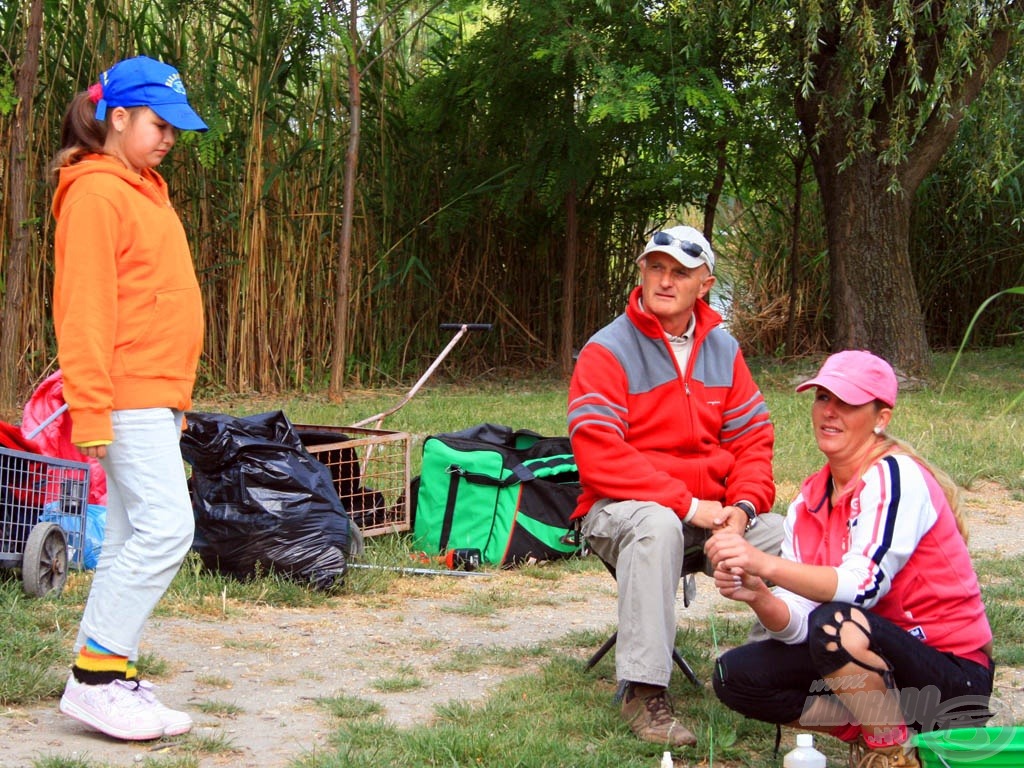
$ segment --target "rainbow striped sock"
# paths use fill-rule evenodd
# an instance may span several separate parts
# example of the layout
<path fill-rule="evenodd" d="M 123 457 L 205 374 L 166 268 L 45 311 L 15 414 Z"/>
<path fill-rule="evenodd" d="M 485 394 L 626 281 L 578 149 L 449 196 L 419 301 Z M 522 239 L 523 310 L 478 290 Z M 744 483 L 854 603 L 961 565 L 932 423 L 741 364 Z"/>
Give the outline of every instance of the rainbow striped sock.
<path fill-rule="evenodd" d="M 118 679 L 128 679 L 129 663 L 128 657 L 119 655 L 107 649 L 92 639 L 88 639 L 79 652 L 72 670 L 75 677 L 79 682 L 89 684 L 105 684 Z"/>

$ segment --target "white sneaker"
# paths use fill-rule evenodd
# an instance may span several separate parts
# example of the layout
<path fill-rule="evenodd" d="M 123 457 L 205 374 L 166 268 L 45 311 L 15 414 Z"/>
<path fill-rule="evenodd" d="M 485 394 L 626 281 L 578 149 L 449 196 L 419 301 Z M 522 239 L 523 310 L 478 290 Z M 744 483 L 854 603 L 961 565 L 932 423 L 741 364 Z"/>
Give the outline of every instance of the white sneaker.
<path fill-rule="evenodd" d="M 159 712 L 145 697 L 138 695 L 138 684 L 120 679 L 100 686 L 80 683 L 71 674 L 59 705 L 60 711 L 111 737 L 124 740 L 152 740 L 164 736 L 165 726 Z"/>
<path fill-rule="evenodd" d="M 182 735 L 189 732 L 193 725 L 193 721 L 187 713 L 169 708 L 161 703 L 155 696 L 155 686 L 147 680 L 139 680 L 137 693 L 143 697 L 158 713 L 163 723 L 164 728 L 163 735 L 168 737 Z"/>

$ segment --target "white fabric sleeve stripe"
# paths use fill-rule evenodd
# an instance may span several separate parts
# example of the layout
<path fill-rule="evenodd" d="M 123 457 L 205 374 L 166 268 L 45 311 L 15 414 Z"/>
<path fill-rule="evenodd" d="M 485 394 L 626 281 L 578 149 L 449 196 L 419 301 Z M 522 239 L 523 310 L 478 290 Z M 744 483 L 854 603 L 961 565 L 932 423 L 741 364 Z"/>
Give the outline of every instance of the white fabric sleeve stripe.
<path fill-rule="evenodd" d="M 855 508 L 849 524 L 849 546 L 838 568 L 838 581 L 835 599 L 867 607 L 873 607 L 891 588 L 892 580 L 909 560 L 921 539 L 936 522 L 939 515 L 933 504 L 920 466 L 908 456 L 889 456 L 871 467 L 863 478 L 864 484 L 854 502 Z"/>
<path fill-rule="evenodd" d="M 801 596 L 779 587 L 775 587 L 772 591 L 774 595 L 787 604 L 789 608 L 790 616 L 787 626 L 778 631 L 767 630 L 769 635 L 773 638 L 787 644 L 797 644 L 807 640 L 808 620 L 809 615 L 819 604 Z"/>

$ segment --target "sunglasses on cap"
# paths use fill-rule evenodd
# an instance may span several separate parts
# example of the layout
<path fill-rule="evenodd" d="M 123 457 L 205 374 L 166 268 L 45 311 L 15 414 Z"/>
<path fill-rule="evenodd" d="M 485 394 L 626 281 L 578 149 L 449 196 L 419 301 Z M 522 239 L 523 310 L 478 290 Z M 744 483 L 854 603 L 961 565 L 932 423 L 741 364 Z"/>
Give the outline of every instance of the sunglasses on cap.
<path fill-rule="evenodd" d="M 672 246 L 677 247 L 682 251 L 693 258 L 700 259 L 706 262 L 709 261 L 703 249 L 700 245 L 693 242 L 676 238 L 664 231 L 658 231 L 652 237 L 652 241 L 655 245 L 664 246 Z"/>

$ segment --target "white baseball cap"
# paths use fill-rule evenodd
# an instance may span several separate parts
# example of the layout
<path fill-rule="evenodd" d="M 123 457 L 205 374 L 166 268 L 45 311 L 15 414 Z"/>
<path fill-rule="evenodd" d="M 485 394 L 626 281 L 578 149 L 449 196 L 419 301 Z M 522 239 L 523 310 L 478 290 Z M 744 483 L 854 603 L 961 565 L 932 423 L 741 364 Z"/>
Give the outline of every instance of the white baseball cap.
<path fill-rule="evenodd" d="M 677 226 L 666 230 L 655 232 L 637 259 L 638 264 L 646 255 L 655 252 L 661 252 L 671 256 L 684 266 L 691 269 L 704 265 L 708 265 L 709 271 L 713 273 L 715 264 L 715 256 L 706 238 L 696 229 L 690 226 Z"/>

